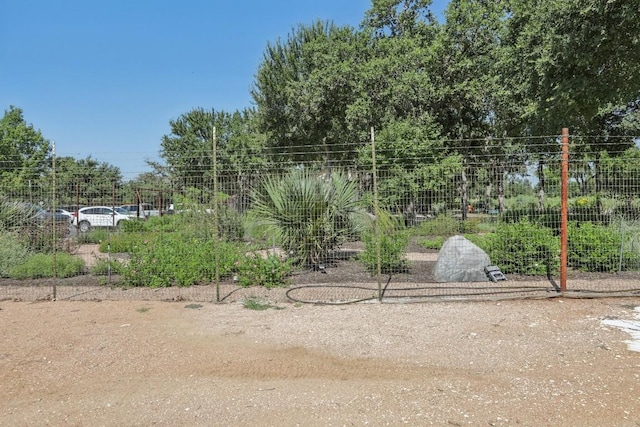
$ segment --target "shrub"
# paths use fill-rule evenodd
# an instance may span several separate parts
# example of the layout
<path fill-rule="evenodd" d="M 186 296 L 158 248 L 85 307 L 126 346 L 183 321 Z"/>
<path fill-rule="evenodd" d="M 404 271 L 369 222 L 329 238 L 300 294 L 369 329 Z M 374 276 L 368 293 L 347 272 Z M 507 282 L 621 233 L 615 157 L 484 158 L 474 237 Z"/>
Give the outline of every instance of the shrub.
<path fill-rule="evenodd" d="M 277 235 L 279 242 L 287 253 L 292 253 L 296 262 L 308 265 L 316 265 L 325 259 L 330 251 L 338 247 L 353 235 L 358 223 L 356 218 L 360 212 L 358 204 L 356 182 L 349 180 L 343 173 L 334 173 L 328 178 L 324 179 L 304 169 L 293 171 L 281 178 L 270 178 L 265 180 L 261 189 L 253 194 L 253 203 L 255 215 L 262 223 L 270 226 Z"/>
<path fill-rule="evenodd" d="M 241 241 L 244 236 L 244 227 L 242 215 L 235 210 L 223 204 L 219 204 L 219 211 L 218 223 L 219 235 L 224 239 L 230 241 Z"/>
<path fill-rule="evenodd" d="M 627 270 L 636 270 L 640 269 L 640 221 L 636 220 L 626 220 L 622 218 L 618 218 L 612 226 L 621 231 L 620 232 L 621 237 L 623 240 L 623 261 L 625 265 L 623 267 Z"/>
<path fill-rule="evenodd" d="M 418 245 L 422 246 L 427 249 L 432 249 L 439 250 L 442 246 L 444 244 L 445 238 L 441 236 L 437 236 L 431 239 L 429 238 L 422 238 L 417 241 Z"/>
<path fill-rule="evenodd" d="M 243 226 L 247 238 L 263 247 L 269 247 L 277 244 L 277 236 L 275 236 L 270 226 L 259 219 L 254 210 L 249 210 L 244 217 L 243 222 Z"/>
<path fill-rule="evenodd" d="M 165 287 L 172 286 L 187 286 L 211 282 L 215 276 L 216 260 L 216 250 L 218 255 L 219 277 L 227 277 L 234 271 L 235 263 L 240 257 L 240 252 L 237 245 L 223 241 L 216 241 L 210 238 L 205 240 L 174 233 L 168 234 L 159 234 L 141 242 L 133 250 L 130 261 L 124 269 L 124 283 L 133 286 Z"/>
<path fill-rule="evenodd" d="M 140 232 L 145 229 L 145 222 L 143 219 L 135 218 L 136 219 L 131 219 L 127 221 L 121 221 L 121 227 L 122 231 L 126 233 Z"/>
<path fill-rule="evenodd" d="M 415 229 L 414 234 L 421 236 L 432 236 L 450 237 L 454 235 L 465 233 L 474 233 L 479 231 L 482 223 L 482 218 L 470 218 L 463 221 L 447 215 L 440 215 L 435 218 L 424 221 Z"/>
<path fill-rule="evenodd" d="M 112 253 L 118 253 L 133 252 L 137 246 L 146 240 L 153 238 L 153 234 L 149 232 L 128 232 L 126 233 L 119 233 L 108 236 L 106 239 L 101 241 L 99 248 L 100 252 L 105 253 L 111 252 Z"/>
<path fill-rule="evenodd" d="M 500 214 L 499 218 L 501 222 L 512 224 L 518 223 L 524 221 L 546 227 L 552 230 L 559 230 L 560 224 L 560 207 L 546 207 L 544 211 L 540 212 L 536 206 L 527 206 L 529 207 L 518 209 L 508 210 Z"/>
<path fill-rule="evenodd" d="M 65 278 L 82 274 L 84 267 L 84 261 L 77 257 L 64 253 L 57 253 L 55 254 L 35 254 L 31 256 L 23 263 L 13 268 L 10 273 L 10 277 L 15 279 L 44 278 L 49 278 L 54 277 L 54 257 L 56 261 L 56 277 Z"/>
<path fill-rule="evenodd" d="M 30 253 L 26 245 L 22 243 L 21 239 L 13 233 L 7 232 L 0 232 L 0 277 L 9 277 L 11 270 L 17 266 L 24 263 L 30 254 Z"/>
<path fill-rule="evenodd" d="M 239 284 L 244 287 L 255 286 L 263 286 L 267 288 L 271 288 L 285 285 L 287 276 L 291 273 L 291 263 L 280 259 L 277 255 L 268 254 L 265 258 L 258 254 L 248 254 L 240 258 L 237 263 L 236 268 Z"/>
<path fill-rule="evenodd" d="M 122 263 L 114 259 L 107 260 L 101 259 L 96 260 L 96 264 L 89 269 L 90 274 L 97 276 L 104 276 L 112 274 L 120 274 L 124 271 L 124 267 Z"/>
<path fill-rule="evenodd" d="M 173 215 L 174 227 L 176 231 L 201 238 L 207 238 L 213 236 L 216 218 L 211 208 L 202 207 L 196 210 Z M 217 229 L 219 238 L 229 241 L 241 241 L 244 236 L 244 232 L 243 215 L 218 201 Z M 163 231 L 167 231 L 166 224 Z"/>
<path fill-rule="evenodd" d="M 463 221 L 459 221 L 459 232 L 463 234 L 468 233 L 476 233 L 480 230 L 480 225 L 483 221 L 482 218 L 469 218 Z"/>
<path fill-rule="evenodd" d="M 17 202 L 9 200 L 6 196 L 0 196 L 0 230 L 14 233 L 28 249 L 36 251 L 49 252 L 61 248 L 63 243 L 63 239 L 69 232 L 69 224 L 66 220 L 54 222 L 39 206 L 24 202 Z"/>
<path fill-rule="evenodd" d="M 622 249 L 622 266 L 624 270 L 629 264 L 634 265 L 639 258 L 636 253 L 623 249 L 621 233 L 614 227 L 598 225 L 590 222 L 577 223 L 571 222 L 568 229 L 568 265 L 581 271 L 602 272 L 616 272 L 620 265 L 620 253 Z"/>
<path fill-rule="evenodd" d="M 498 265 L 504 273 L 531 275 L 544 275 L 548 272 L 557 272 L 559 268 L 559 240 L 549 228 L 533 223 L 526 219 L 521 219 L 517 222 L 501 224 L 497 226 L 495 233 L 472 240 L 487 252 L 493 264 Z"/>
<path fill-rule="evenodd" d="M 106 241 L 110 234 L 116 234 L 105 228 L 98 228 L 96 229 L 92 229 L 86 233 L 78 233 L 78 242 L 86 244 L 98 244 L 104 241 Z"/>
<path fill-rule="evenodd" d="M 63 238 L 69 234 L 69 224 L 65 222 L 59 222 L 55 224 L 36 220 L 30 220 L 22 227 L 17 231 L 23 238 L 23 240 L 27 243 L 29 248 L 34 251 L 45 252 L 52 252 L 63 247 Z"/>
<path fill-rule="evenodd" d="M 440 215 L 435 218 L 421 222 L 417 230 L 417 234 L 424 236 L 438 236 L 449 237 L 460 233 L 460 221 L 448 215 Z"/>
<path fill-rule="evenodd" d="M 408 264 L 405 256 L 407 247 L 409 240 L 409 235 L 401 220 L 381 211 L 377 216 L 377 221 L 379 221 L 380 268 L 382 273 L 391 273 L 403 271 L 407 270 Z M 363 240 L 366 248 L 360 256 L 360 260 L 371 273 L 376 273 L 378 264 L 377 241 L 377 237 L 374 223 L 370 228 L 363 233 Z"/>
<path fill-rule="evenodd" d="M 174 232 L 178 230 L 180 222 L 182 215 L 166 214 L 162 216 L 153 216 L 149 217 L 146 221 L 141 221 L 144 229 L 140 231 L 170 232 Z"/>

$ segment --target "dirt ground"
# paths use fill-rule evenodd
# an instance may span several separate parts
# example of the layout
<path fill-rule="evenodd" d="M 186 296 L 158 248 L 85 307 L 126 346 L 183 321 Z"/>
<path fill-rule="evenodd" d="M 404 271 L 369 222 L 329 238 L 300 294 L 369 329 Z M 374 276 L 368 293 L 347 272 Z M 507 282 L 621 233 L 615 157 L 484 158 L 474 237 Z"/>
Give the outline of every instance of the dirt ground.
<path fill-rule="evenodd" d="M 640 298 L 560 299 L 539 300 L 389 304 L 372 303 L 337 306 L 280 303 L 264 312 L 245 309 L 241 303 L 224 304 L 150 301 L 110 301 L 0 302 L 0 425 L 105 425 L 341 426 L 345 425 L 612 426 L 640 426 L 640 353 L 627 350 L 627 333 L 601 323 L 605 319 L 631 319 Z"/>

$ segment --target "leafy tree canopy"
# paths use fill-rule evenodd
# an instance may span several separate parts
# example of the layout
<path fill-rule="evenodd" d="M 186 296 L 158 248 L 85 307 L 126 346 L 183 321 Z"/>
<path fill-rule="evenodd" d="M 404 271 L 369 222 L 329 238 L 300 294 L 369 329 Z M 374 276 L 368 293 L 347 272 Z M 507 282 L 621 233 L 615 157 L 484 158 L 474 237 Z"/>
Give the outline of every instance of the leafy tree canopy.
<path fill-rule="evenodd" d="M 56 191 L 59 205 L 71 206 L 105 204 L 105 205 L 120 204 L 122 197 L 120 189 L 122 185 L 122 176 L 119 168 L 106 162 L 101 162 L 89 156 L 83 159 L 76 159 L 72 157 L 60 157 L 56 159 Z M 53 176 L 49 173 L 44 176 L 45 182 L 50 183 Z"/>
<path fill-rule="evenodd" d="M 35 182 L 50 165 L 51 145 L 38 130 L 26 122 L 23 116 L 23 109 L 10 106 L 0 121 L 0 185 L 5 186 L 8 191 L 20 191 L 27 187 L 30 182 Z"/>

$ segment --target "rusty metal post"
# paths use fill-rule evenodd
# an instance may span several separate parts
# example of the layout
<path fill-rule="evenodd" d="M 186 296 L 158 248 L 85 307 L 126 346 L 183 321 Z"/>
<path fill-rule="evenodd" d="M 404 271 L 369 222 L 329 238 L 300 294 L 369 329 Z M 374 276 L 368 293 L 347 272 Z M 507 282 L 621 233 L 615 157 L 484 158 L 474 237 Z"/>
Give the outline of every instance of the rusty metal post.
<path fill-rule="evenodd" d="M 566 292 L 567 288 L 567 274 L 568 252 L 568 199 L 569 193 L 568 189 L 569 165 L 569 132 L 568 128 L 562 128 L 562 135 L 561 174 L 561 210 L 560 233 L 560 244 L 561 248 L 560 259 L 560 292 Z"/>

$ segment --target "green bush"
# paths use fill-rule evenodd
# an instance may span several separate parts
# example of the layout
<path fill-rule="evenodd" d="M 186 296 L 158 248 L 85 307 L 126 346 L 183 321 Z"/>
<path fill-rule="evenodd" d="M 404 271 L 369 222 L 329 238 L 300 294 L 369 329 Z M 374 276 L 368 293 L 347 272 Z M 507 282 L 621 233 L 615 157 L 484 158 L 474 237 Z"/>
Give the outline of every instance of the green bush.
<path fill-rule="evenodd" d="M 170 214 L 166 214 L 162 216 L 153 216 L 149 217 L 146 221 L 142 221 L 143 227 L 143 231 L 147 231 L 164 232 L 168 233 L 170 232 L 174 232 L 178 230 L 181 217 L 180 215 Z"/>
<path fill-rule="evenodd" d="M 84 269 L 84 261 L 77 257 L 64 253 L 57 253 L 55 254 L 35 254 L 31 256 L 23 263 L 13 268 L 10 273 L 10 277 L 16 279 L 22 279 L 49 278 L 54 277 L 54 256 L 56 261 L 56 277 L 63 278 L 75 276 L 82 274 Z"/>
<path fill-rule="evenodd" d="M 499 215 L 499 220 L 504 223 L 513 224 L 523 221 L 544 226 L 552 230 L 559 230 L 560 224 L 560 207 L 546 207 L 544 211 L 540 212 L 536 206 L 529 206 L 524 208 L 508 210 Z"/>
<path fill-rule="evenodd" d="M 8 232 L 0 232 L 0 277 L 9 277 L 11 270 L 17 266 L 24 263 L 30 254 L 29 249 L 16 234 Z"/>
<path fill-rule="evenodd" d="M 616 227 L 616 229 L 620 230 L 621 237 L 623 238 L 623 253 L 628 255 L 628 259 L 623 260 L 625 265 L 623 267 L 627 270 L 631 270 L 636 271 L 640 270 L 640 221 L 636 220 L 631 220 L 631 221 L 620 218 L 618 218 L 612 227 Z"/>
<path fill-rule="evenodd" d="M 620 265 L 620 253 L 622 249 L 622 268 L 625 269 L 630 265 L 636 264 L 638 260 L 638 254 L 622 248 L 622 236 L 617 228 L 599 225 L 588 222 L 577 223 L 571 222 L 568 228 L 568 265 L 581 271 L 600 272 L 616 272 Z"/>
<path fill-rule="evenodd" d="M 258 254 L 246 254 L 237 262 L 236 269 L 239 284 L 244 287 L 255 286 L 263 286 L 267 288 L 271 288 L 285 285 L 287 276 L 291 273 L 291 262 L 281 260 L 277 255 L 268 254 L 265 258 Z"/>
<path fill-rule="evenodd" d="M 62 248 L 64 239 L 69 233 L 69 224 L 65 222 L 59 222 L 55 224 L 34 220 L 30 220 L 25 226 L 20 228 L 18 232 L 22 237 L 32 251 L 45 252 L 51 252 Z"/>
<path fill-rule="evenodd" d="M 136 219 L 131 219 L 127 221 L 123 221 L 121 224 L 121 228 L 123 232 L 127 233 L 140 232 L 145 230 L 145 223 L 144 219 L 140 218 L 134 218 Z"/>
<path fill-rule="evenodd" d="M 219 214 L 218 223 L 219 235 L 226 240 L 231 241 L 241 241 L 244 237 L 244 229 L 243 216 L 235 210 L 230 208 L 225 205 L 219 205 Z"/>
<path fill-rule="evenodd" d="M 243 219 L 243 227 L 245 231 L 246 238 L 264 248 L 270 247 L 279 243 L 276 240 L 277 238 L 272 231 L 270 226 L 261 221 L 260 220 L 254 210 L 248 210 Z"/>
<path fill-rule="evenodd" d="M 95 262 L 97 263 L 89 269 L 90 274 L 97 276 L 104 276 L 112 274 L 120 274 L 124 271 L 124 267 L 122 263 L 114 259 L 109 260 L 99 259 Z"/>
<path fill-rule="evenodd" d="M 174 286 L 187 286 L 212 282 L 215 277 L 215 259 L 217 250 L 219 267 L 218 274 L 220 278 L 229 277 L 234 270 L 236 261 L 240 258 L 240 251 L 237 245 L 223 241 L 216 241 L 210 238 L 205 240 L 174 233 L 161 233 L 140 242 L 131 253 L 131 258 L 124 270 L 124 284 L 132 286 L 165 287 Z"/>
<path fill-rule="evenodd" d="M 472 233 L 477 233 L 481 226 L 483 219 L 481 218 L 469 218 L 463 221 L 459 221 L 459 231 L 461 234 Z"/>
<path fill-rule="evenodd" d="M 103 241 L 106 241 L 109 236 L 117 234 L 106 228 L 95 228 L 97 229 L 92 229 L 86 233 L 79 233 L 77 238 L 79 243 L 88 244 L 99 244 Z"/>
<path fill-rule="evenodd" d="M 448 215 L 438 215 L 440 216 L 421 222 L 416 231 L 416 234 L 423 236 L 436 236 L 449 237 L 460 233 L 460 221 Z"/>
<path fill-rule="evenodd" d="M 128 232 L 126 233 L 119 233 L 108 236 L 107 239 L 101 241 L 99 248 L 100 252 L 105 253 L 111 252 L 112 253 L 120 253 L 133 252 L 138 245 L 145 241 L 153 238 L 154 234 L 150 232 Z"/>
<path fill-rule="evenodd" d="M 475 244 L 477 246 L 481 248 L 489 247 L 488 246 L 487 240 L 490 239 L 491 234 L 464 234 L 463 236 L 468 240 Z"/>
<path fill-rule="evenodd" d="M 526 219 L 533 223 L 543 225 L 559 232 L 560 226 L 561 210 L 559 206 L 553 206 L 545 207 L 544 211 L 540 212 L 536 206 L 530 206 L 523 208 L 508 210 L 502 213 L 499 218 L 502 222 L 513 223 Z M 572 202 L 568 212 L 569 221 L 588 222 L 605 225 L 610 223 L 612 219 L 611 213 L 603 211 L 598 205 L 586 198 L 581 198 Z"/>
<path fill-rule="evenodd" d="M 407 247 L 409 240 L 409 234 L 402 221 L 384 212 L 380 212 L 377 216 L 379 223 L 380 268 L 382 273 L 391 273 L 405 271 L 408 266 L 405 256 Z M 365 249 L 360 255 L 360 260 L 370 272 L 374 274 L 377 272 L 378 258 L 377 234 L 373 223 L 370 228 L 364 232 L 362 237 L 365 245 Z"/>
<path fill-rule="evenodd" d="M 362 213 L 358 203 L 356 183 L 347 178 L 346 174 L 335 172 L 328 178 L 324 179 L 306 169 L 292 171 L 281 178 L 267 178 L 260 189 L 253 194 L 254 215 L 265 225 L 269 225 L 278 238 L 279 243 L 287 253 L 292 253 L 296 263 L 311 265 L 316 265 L 326 259 L 329 252 L 342 244 L 352 236 L 358 225 L 358 218 Z"/>
<path fill-rule="evenodd" d="M 442 236 L 437 236 L 433 238 L 422 238 L 417 240 L 417 244 L 427 249 L 432 249 L 439 250 L 442 246 L 444 244 L 445 238 Z"/>
<path fill-rule="evenodd" d="M 471 240 L 487 252 L 493 264 L 498 265 L 504 273 L 531 275 L 544 275 L 549 271 L 555 274 L 559 268 L 559 240 L 549 228 L 533 223 L 526 219 L 521 219 L 517 222 L 501 224 L 497 226 L 495 233 Z"/>

